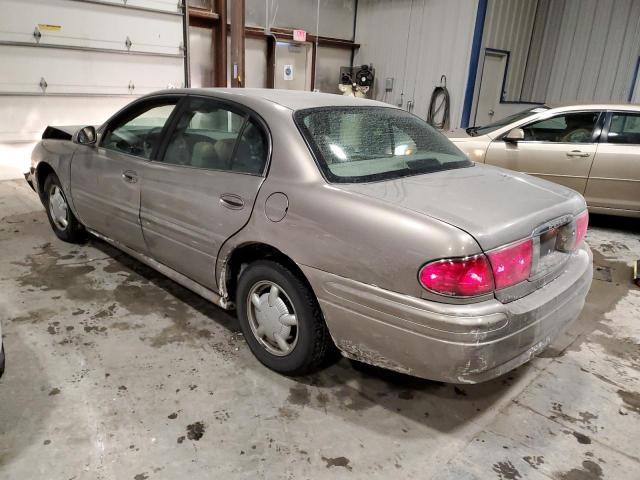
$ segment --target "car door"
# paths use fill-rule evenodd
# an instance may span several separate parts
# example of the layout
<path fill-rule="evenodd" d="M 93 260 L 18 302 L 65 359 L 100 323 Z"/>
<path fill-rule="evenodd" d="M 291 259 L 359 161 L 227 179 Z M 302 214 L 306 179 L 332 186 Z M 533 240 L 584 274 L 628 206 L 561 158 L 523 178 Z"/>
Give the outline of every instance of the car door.
<path fill-rule="evenodd" d="M 178 97 L 154 99 L 136 103 L 119 114 L 106 125 L 96 146 L 86 146 L 79 148 L 73 158 L 71 168 L 71 193 L 74 205 L 81 221 L 84 225 L 139 252 L 144 252 L 146 248 L 139 219 L 141 183 L 140 175 L 143 167 L 149 160 L 153 152 L 158 148 L 162 130 L 178 101 Z"/>
<path fill-rule="evenodd" d="M 249 220 L 258 191 L 263 181 L 269 149 L 269 139 L 263 123 L 254 115 L 237 107 L 205 97 L 190 97 L 180 106 L 157 160 L 144 165 L 141 199 L 141 216 L 143 232 L 151 257 L 206 287 L 216 290 L 215 267 L 217 255 L 224 241 L 243 227 Z"/>
<path fill-rule="evenodd" d="M 608 113 L 605 125 L 588 181 L 585 196 L 589 205 L 599 207 L 611 208 L 623 210 L 640 211 L 640 112 L 616 111 Z"/>
<path fill-rule="evenodd" d="M 601 111 L 580 111 L 559 113 L 521 126 L 524 132 L 524 139 L 516 142 L 504 141 L 504 135 L 491 142 L 486 155 L 486 163 L 531 174 L 566 186 L 584 194 L 592 163 L 596 152 L 597 140 L 600 133 Z"/>

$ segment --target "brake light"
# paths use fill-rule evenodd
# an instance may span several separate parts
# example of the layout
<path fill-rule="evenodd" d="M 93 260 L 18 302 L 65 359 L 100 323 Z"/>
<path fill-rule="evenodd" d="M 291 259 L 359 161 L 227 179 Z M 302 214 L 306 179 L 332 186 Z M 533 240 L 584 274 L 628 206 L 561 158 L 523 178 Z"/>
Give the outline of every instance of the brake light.
<path fill-rule="evenodd" d="M 422 268 L 419 273 L 419 279 L 422 286 L 427 289 L 444 295 L 466 297 L 481 295 L 519 283 L 527 279 L 531 272 L 533 252 L 533 242 L 531 238 L 521 242 L 491 252 L 486 255 L 482 254 L 471 257 L 440 260 L 429 263 Z"/>
<path fill-rule="evenodd" d="M 532 240 L 529 239 L 522 242 L 488 253 L 488 257 L 491 265 L 496 289 L 504 288 L 518 283 L 527 279 L 531 273 L 533 244 Z"/>
<path fill-rule="evenodd" d="M 588 227 L 589 219 L 588 210 L 586 210 L 577 216 L 575 221 L 576 225 L 575 241 L 575 245 L 574 249 L 578 249 L 581 245 L 586 235 Z"/>
<path fill-rule="evenodd" d="M 453 296 L 475 296 L 491 292 L 494 288 L 493 278 L 490 265 L 485 255 L 481 254 L 472 257 L 453 259 L 439 260 L 426 265 L 419 271 L 419 280 L 424 288 L 441 294 Z"/>

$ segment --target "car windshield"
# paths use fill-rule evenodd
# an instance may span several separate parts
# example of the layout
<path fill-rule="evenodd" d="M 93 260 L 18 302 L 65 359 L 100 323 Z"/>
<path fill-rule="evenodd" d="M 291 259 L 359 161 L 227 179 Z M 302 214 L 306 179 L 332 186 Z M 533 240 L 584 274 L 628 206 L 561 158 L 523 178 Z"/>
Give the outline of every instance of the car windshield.
<path fill-rule="evenodd" d="M 545 111 L 550 108 L 544 105 L 533 108 L 530 108 L 519 112 L 487 125 L 481 126 L 470 127 L 466 129 L 467 133 L 472 136 L 484 135 L 517 121 L 524 119 L 528 117 Z"/>
<path fill-rule="evenodd" d="M 402 110 L 384 107 L 331 107 L 309 109 L 297 111 L 294 117 L 298 126 L 308 142 L 321 169 L 330 182 L 343 183 L 356 183 L 423 174 L 438 171 L 471 166 L 472 162 L 446 138 L 421 119 Z"/>

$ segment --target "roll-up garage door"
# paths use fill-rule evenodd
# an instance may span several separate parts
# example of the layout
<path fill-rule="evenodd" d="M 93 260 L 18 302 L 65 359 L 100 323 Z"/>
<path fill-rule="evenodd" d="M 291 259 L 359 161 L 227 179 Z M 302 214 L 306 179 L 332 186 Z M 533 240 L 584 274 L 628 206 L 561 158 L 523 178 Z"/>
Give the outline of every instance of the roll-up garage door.
<path fill-rule="evenodd" d="M 0 163 L 28 161 L 28 153 L 47 125 L 100 124 L 113 113 L 136 97 L 160 89 L 184 86 L 183 9 L 181 0 L 1 0 L 0 5 Z"/>

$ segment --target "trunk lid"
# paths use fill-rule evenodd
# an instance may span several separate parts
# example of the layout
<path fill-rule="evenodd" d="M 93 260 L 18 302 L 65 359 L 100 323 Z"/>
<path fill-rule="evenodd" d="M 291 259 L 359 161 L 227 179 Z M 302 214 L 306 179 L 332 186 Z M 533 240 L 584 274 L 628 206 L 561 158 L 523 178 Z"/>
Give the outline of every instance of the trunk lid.
<path fill-rule="evenodd" d="M 561 252 L 560 235 L 573 227 L 573 218 L 587 207 L 581 195 L 565 187 L 523 174 L 491 166 L 477 164 L 472 167 L 451 170 L 379 182 L 341 185 L 336 186 L 347 191 L 381 200 L 431 217 L 460 228 L 475 238 L 485 252 L 533 236 L 534 240 L 534 269 L 527 283 L 516 288 L 508 287 L 501 296 L 497 291 L 495 296 L 504 301 L 510 301 L 523 296 L 551 280 L 561 271 L 570 254 Z"/>
<path fill-rule="evenodd" d="M 378 199 L 437 219 L 457 227 L 472 235 L 485 251 L 493 249 L 530 236 L 534 230 L 549 221 L 567 215 L 574 215 L 585 209 L 585 202 L 579 194 L 567 188 L 530 176 L 491 166 L 477 164 L 472 167 L 444 171 L 386 181 L 358 184 L 334 185 L 344 190 Z"/>

